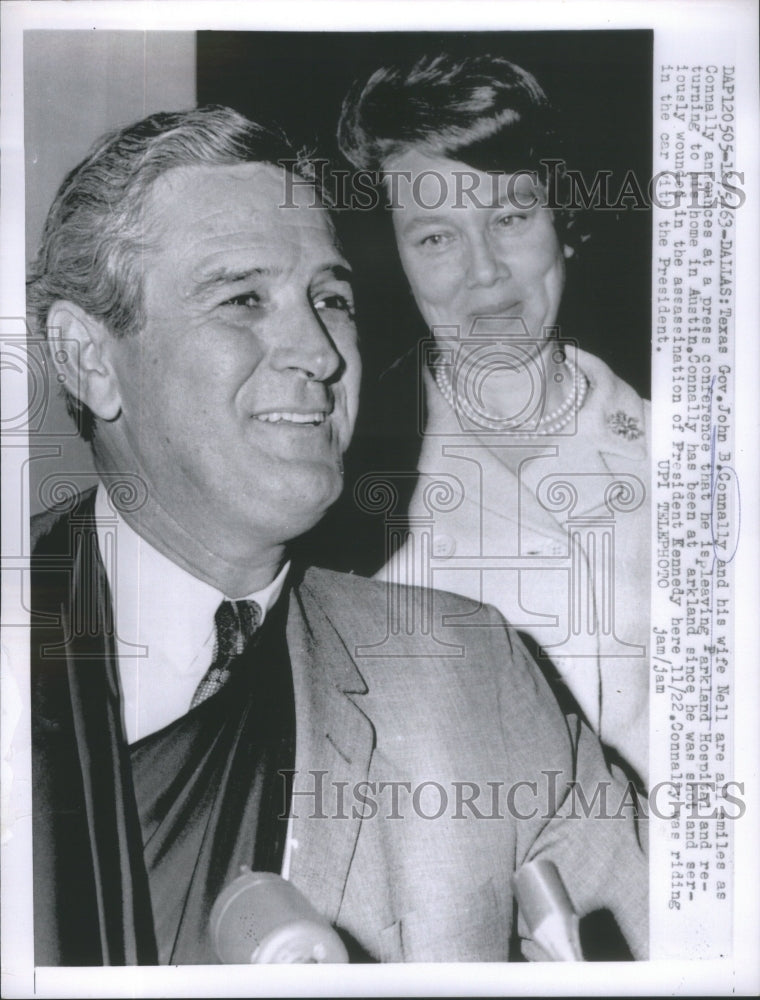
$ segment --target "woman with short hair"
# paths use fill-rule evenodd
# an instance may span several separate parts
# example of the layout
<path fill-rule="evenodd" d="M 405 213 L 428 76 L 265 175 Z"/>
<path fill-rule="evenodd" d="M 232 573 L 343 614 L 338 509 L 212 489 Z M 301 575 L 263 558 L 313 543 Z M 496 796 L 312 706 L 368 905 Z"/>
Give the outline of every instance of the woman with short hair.
<path fill-rule="evenodd" d="M 340 148 L 356 168 L 380 172 L 400 259 L 414 299 L 432 337 L 419 352 L 425 396 L 425 429 L 404 544 L 391 555 L 380 576 L 397 583 L 417 583 L 459 593 L 496 605 L 514 626 L 538 645 L 542 662 L 563 693 L 569 691 L 612 755 L 645 781 L 648 768 L 648 657 L 650 562 L 649 405 L 602 361 L 563 336 L 557 324 L 567 262 L 579 248 L 577 212 L 563 198 L 564 162 L 552 107 L 532 74 L 499 56 L 424 56 L 411 67 L 385 66 L 356 87 L 345 101 L 339 128 Z"/>

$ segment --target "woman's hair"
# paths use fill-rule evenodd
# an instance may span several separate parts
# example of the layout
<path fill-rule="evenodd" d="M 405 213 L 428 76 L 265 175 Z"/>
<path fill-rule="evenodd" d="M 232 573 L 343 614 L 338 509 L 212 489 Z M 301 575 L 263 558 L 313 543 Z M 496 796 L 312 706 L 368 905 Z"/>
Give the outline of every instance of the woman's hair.
<path fill-rule="evenodd" d="M 357 169 L 380 170 L 393 157 L 412 148 L 468 163 L 474 169 L 509 171 L 538 168 L 540 160 L 553 156 L 557 151 L 551 109 L 544 91 L 529 72 L 501 57 L 484 55 L 462 58 L 439 55 L 421 57 L 410 68 L 392 64 L 376 70 L 364 84 L 355 85 L 344 101 L 338 134 L 342 152 Z"/>
<path fill-rule="evenodd" d="M 571 243 L 568 232 L 572 224 L 573 212 L 563 207 L 560 190 L 565 174 L 562 138 L 558 132 L 555 112 L 541 86 L 530 72 L 500 56 L 480 55 L 461 57 L 440 54 L 423 56 L 410 65 L 389 65 L 379 68 L 363 83 L 356 83 L 344 101 L 337 136 L 343 153 L 356 169 L 381 173 L 394 158 L 412 149 L 431 155 L 462 162 L 474 170 L 510 174 L 520 171 L 535 171 L 553 209 L 560 239 Z"/>

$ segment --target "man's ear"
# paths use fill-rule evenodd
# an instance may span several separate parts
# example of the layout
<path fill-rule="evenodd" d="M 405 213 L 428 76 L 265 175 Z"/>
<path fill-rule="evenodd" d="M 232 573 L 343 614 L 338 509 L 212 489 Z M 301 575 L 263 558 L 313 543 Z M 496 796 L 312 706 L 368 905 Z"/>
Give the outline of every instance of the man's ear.
<path fill-rule="evenodd" d="M 53 303 L 47 318 L 47 334 L 51 361 L 58 381 L 72 395 L 88 406 L 95 416 L 106 421 L 115 419 L 121 411 L 121 400 L 117 376 L 113 368 L 109 346 L 112 335 L 101 321 L 95 319 L 75 303 L 65 300 L 59 300 Z"/>

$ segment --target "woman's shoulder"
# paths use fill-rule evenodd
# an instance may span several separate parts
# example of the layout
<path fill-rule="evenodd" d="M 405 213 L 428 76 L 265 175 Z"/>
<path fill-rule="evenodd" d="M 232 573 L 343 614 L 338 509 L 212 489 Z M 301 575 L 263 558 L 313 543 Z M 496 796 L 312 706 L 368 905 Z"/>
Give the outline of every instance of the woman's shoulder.
<path fill-rule="evenodd" d="M 577 349 L 577 364 L 588 380 L 589 388 L 583 421 L 589 431 L 593 432 L 605 447 L 628 452 L 634 455 L 640 452 L 642 457 L 648 452 L 651 427 L 651 403 L 640 396 L 637 391 L 611 369 L 606 363 L 596 356 Z"/>

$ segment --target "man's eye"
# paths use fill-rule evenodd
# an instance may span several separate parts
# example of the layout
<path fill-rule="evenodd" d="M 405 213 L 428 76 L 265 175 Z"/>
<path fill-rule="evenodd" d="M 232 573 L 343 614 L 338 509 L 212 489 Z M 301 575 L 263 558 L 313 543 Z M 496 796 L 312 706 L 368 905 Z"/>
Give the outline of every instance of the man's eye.
<path fill-rule="evenodd" d="M 353 303 L 349 298 L 337 293 L 324 295 L 315 300 L 313 304 L 314 311 L 323 312 L 333 310 L 341 311 L 353 318 L 354 314 L 354 308 Z"/>
<path fill-rule="evenodd" d="M 222 303 L 223 306 L 231 306 L 240 307 L 248 309 L 252 309 L 257 308 L 262 305 L 262 300 L 260 294 L 253 292 L 246 292 L 231 298 Z"/>

